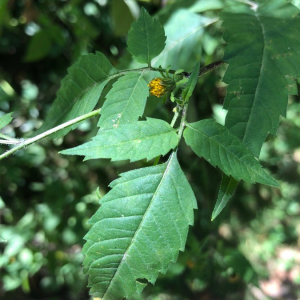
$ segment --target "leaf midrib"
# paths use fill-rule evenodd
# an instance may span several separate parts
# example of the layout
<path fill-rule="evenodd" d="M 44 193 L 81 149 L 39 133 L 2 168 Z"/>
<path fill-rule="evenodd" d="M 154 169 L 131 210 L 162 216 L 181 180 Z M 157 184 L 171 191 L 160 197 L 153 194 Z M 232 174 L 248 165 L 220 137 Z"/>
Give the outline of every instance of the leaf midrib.
<path fill-rule="evenodd" d="M 104 298 L 112 283 L 114 278 L 116 277 L 121 265 L 122 265 L 123 259 L 129 251 L 134 242 L 135 237 L 136 237 L 141 229 L 143 221 L 144 221 L 145 217 L 144 217 L 143 217 L 135 233 L 132 238 L 131 242 L 124 253 L 124 254 L 121 260 L 120 259 L 120 263 L 116 269 L 116 270 L 110 281 L 108 286 L 106 290 L 103 294 L 103 298 Z M 149 203 L 148 207 L 143 215 L 146 216 L 150 208 L 152 203 L 154 200 L 159 189 L 162 184 L 163 181 L 170 166 L 175 153 L 173 152 L 169 159 L 169 160 L 167 163 L 166 169 L 163 174 L 161 179 L 154 193 L 153 194 L 151 201 Z"/>
<path fill-rule="evenodd" d="M 247 119 L 246 126 L 243 136 L 242 141 L 245 145 L 248 143 L 247 132 L 248 134 L 250 124 L 249 120 L 252 119 L 253 113 L 252 113 L 254 106 L 254 105 L 257 101 L 257 96 L 259 88 L 261 84 L 261 81 L 264 63 L 265 55 L 265 48 L 266 50 L 265 43 L 265 30 L 258 14 L 257 15 L 257 11 L 255 11 L 255 14 L 254 14 L 261 28 L 262 42 L 263 40 L 262 55 L 261 64 L 258 78 L 255 90 L 255 92 L 249 114 Z M 253 153 L 255 152 L 251 149 L 250 149 L 254 156 L 258 157 L 259 155 L 260 149 L 258 153 Z M 262 105 L 264 104 L 261 101 Z"/>
<path fill-rule="evenodd" d="M 240 164 L 245 166 L 246 167 L 248 172 L 251 173 L 248 171 L 254 172 L 261 178 L 262 178 L 261 174 L 260 174 L 248 165 L 240 160 L 237 156 L 217 141 L 212 137 L 207 135 L 203 132 L 202 132 L 191 126 L 191 124 L 186 123 L 186 126 L 190 128 L 195 131 L 196 131 L 200 134 L 206 137 L 217 144 L 218 146 L 219 144 L 219 148 L 223 148 L 225 151 L 226 152 L 230 153 Z M 216 134 L 215 136 L 217 136 Z M 231 175 L 232 177 L 232 174 Z"/>
<path fill-rule="evenodd" d="M 146 141 L 155 137 L 160 137 L 160 136 L 172 133 L 175 133 L 176 135 L 176 130 L 172 128 L 170 131 L 164 132 L 157 134 L 153 134 L 144 138 L 137 138 L 118 143 L 119 144 L 113 144 L 106 146 L 107 145 L 101 146 L 102 145 L 96 146 L 93 147 L 101 147 L 102 149 L 119 146 L 119 145 L 123 145 L 127 143 L 132 143 L 140 140 L 142 144 L 142 141 Z M 92 141 L 89 143 L 95 143 L 98 141 L 96 140 Z M 90 149 L 91 147 L 92 146 L 87 147 Z M 117 130 L 115 129 L 109 129 L 112 130 Z"/>
<path fill-rule="evenodd" d="M 142 77 L 145 72 L 146 71 L 143 71 L 138 78 L 138 79 L 135 84 L 133 89 L 127 102 L 123 110 L 122 109 L 122 114 L 120 118 L 118 120 L 117 125 L 119 126 L 121 119 L 129 104 L 130 100 L 130 99 L 134 98 L 131 96 L 135 94 L 135 91 L 137 87 L 140 82 L 141 78 L 143 81 L 143 77 Z"/>

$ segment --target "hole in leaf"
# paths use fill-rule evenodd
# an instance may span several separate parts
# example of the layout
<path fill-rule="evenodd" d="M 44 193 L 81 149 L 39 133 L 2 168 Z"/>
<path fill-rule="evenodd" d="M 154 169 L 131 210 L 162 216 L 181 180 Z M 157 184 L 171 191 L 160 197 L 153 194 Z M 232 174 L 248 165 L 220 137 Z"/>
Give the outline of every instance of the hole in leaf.
<path fill-rule="evenodd" d="M 148 284 L 148 280 L 145 278 L 139 278 L 137 279 L 136 280 L 136 281 L 142 284 Z"/>

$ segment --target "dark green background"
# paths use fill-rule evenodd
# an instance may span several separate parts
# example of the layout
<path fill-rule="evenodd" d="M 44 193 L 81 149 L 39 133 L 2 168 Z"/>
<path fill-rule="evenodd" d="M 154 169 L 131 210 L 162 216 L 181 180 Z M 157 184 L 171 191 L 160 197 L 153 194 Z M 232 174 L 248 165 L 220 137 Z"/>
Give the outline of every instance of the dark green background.
<path fill-rule="evenodd" d="M 299 234 L 300 125 L 299 97 L 290 98 L 288 118 L 284 120 L 276 137 L 270 137 L 263 148 L 261 156 L 262 163 L 281 182 L 281 190 L 259 185 L 240 184 L 231 202 L 214 222 L 209 221 L 216 200 L 221 174 L 202 159 L 195 156 L 183 142 L 179 151 L 179 161 L 196 195 L 199 208 L 195 216 L 195 225 L 191 228 L 185 252 L 180 254 L 177 263 L 172 265 L 166 275 L 161 275 L 155 286 L 148 286 L 142 295 L 134 299 L 231 299 L 257 299 L 257 293 L 267 292 L 266 286 L 275 278 L 280 284 L 284 280 L 292 299 L 296 299 L 300 283 Z M 145 161 L 130 164 L 126 162 L 112 163 L 108 160 L 82 161 L 81 157 L 68 157 L 57 154 L 60 150 L 78 145 L 95 134 L 97 119 L 85 123 L 62 139 L 35 144 L 0 162 L 0 298 L 5 300 L 22 299 L 77 300 L 88 299 L 87 278 L 82 272 L 82 259 L 81 248 L 84 242 L 83 238 L 88 229 L 86 222 L 98 207 L 99 195 L 104 195 L 108 190 L 108 184 L 123 171 L 154 163 Z M 44 120 L 67 69 L 82 54 L 97 51 L 103 52 L 114 66 L 127 69 L 133 64 L 126 50 L 126 34 L 132 22 L 138 15 L 139 9 L 142 5 L 164 25 L 170 28 L 177 18 L 187 26 L 193 23 L 186 12 L 205 18 L 217 18 L 226 0 L 150 1 L 134 1 L 128 6 L 121 0 L 103 1 L 0 0 L 0 115 L 13 111 L 14 121 L 1 132 L 19 138 L 30 136 Z M 182 45 L 179 55 L 170 56 L 170 63 L 173 68 L 183 68 L 188 72 L 198 59 L 205 65 L 222 58 L 225 45 L 222 36 L 221 22 L 216 22 Z M 224 112 L 221 108 L 227 87 L 220 80 L 226 68 L 222 67 L 200 78 L 191 102 L 188 120 L 193 121 L 214 116 L 220 121 L 224 120 Z M 159 98 L 149 98 L 145 116 L 153 116 L 171 121 L 173 105 L 169 100 L 164 106 Z M 1 146 L 1 152 L 6 151 L 7 146 Z M 260 299 L 270 299 L 261 293 Z"/>

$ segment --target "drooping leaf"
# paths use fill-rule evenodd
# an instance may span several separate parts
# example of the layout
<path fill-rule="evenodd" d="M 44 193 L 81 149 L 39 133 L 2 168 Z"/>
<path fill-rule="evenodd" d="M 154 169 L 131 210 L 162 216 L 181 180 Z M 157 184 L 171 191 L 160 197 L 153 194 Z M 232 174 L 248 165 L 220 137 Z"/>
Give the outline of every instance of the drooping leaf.
<path fill-rule="evenodd" d="M 92 111 L 98 101 L 105 84 L 114 77 L 118 76 L 117 71 L 102 53 L 98 52 L 95 54 L 90 54 L 82 56 L 75 64 L 68 69 L 68 75 L 63 79 L 55 101 L 52 106 L 50 111 L 42 127 L 38 130 L 37 134 L 42 132 L 75 118 Z M 63 136 L 71 130 L 77 127 L 79 123 L 56 133 L 51 136 L 53 138 L 57 138 Z"/>
<path fill-rule="evenodd" d="M 182 93 L 182 100 L 187 100 L 191 96 L 196 85 L 197 84 L 200 67 L 200 60 L 195 66 L 189 79 Z"/>
<path fill-rule="evenodd" d="M 83 249 L 85 255 L 84 270 L 89 276 L 89 285 L 91 289 L 91 294 L 104 300 L 120 300 L 124 297 L 128 298 L 136 292 L 140 292 L 145 286 L 145 279 L 153 284 L 156 280 L 159 272 L 165 273 L 170 263 L 176 261 L 179 250 L 184 250 L 189 225 L 193 225 L 193 211 L 197 206 L 195 197 L 178 163 L 175 152 L 173 153 L 167 163 L 151 167 L 131 171 L 121 174 L 121 177 L 111 184 L 112 190 L 101 199 L 101 206 L 89 222 L 92 226 L 85 237 L 87 241 Z"/>
<path fill-rule="evenodd" d="M 112 89 L 108 93 L 106 97 L 106 101 L 101 109 L 101 117 L 97 125 L 103 129 L 111 128 L 115 128 L 123 124 L 131 123 L 137 121 L 139 117 L 143 114 L 147 98 L 149 94 L 149 90 L 146 81 L 143 79 L 142 74 L 133 73 L 129 73 L 122 77 L 114 84 Z"/>
<path fill-rule="evenodd" d="M 158 55 L 164 49 L 165 45 L 166 36 L 165 35 L 164 29 L 160 23 L 154 18 L 153 19 L 143 7 L 141 10 L 141 14 L 138 20 L 132 24 L 131 28 L 128 34 L 127 44 L 128 46 L 128 51 L 133 55 L 134 59 L 141 63 L 146 63 L 150 65 L 152 59 Z"/>
<path fill-rule="evenodd" d="M 11 122 L 13 118 L 11 117 L 12 113 L 13 112 L 6 114 L 0 117 L 0 129 L 1 129 L 6 126 Z"/>
<path fill-rule="evenodd" d="M 237 180 L 243 179 L 248 182 L 253 183 L 257 182 L 273 186 L 279 186 L 277 182 L 267 173 L 264 171 L 259 163 L 253 155 L 237 137 L 230 133 L 228 129 L 211 119 L 207 119 L 193 123 L 186 123 L 187 127 L 184 132 L 184 137 L 186 142 L 198 156 L 206 159 L 211 165 L 219 167 L 223 172 Z"/>
<path fill-rule="evenodd" d="M 170 126 L 167 122 L 157 119 L 148 118 L 146 121 L 142 121 L 121 125 L 117 128 L 104 130 L 100 130 L 93 140 L 77 147 L 61 151 L 62 154 L 73 155 L 84 155 L 86 160 L 100 158 L 111 158 L 112 161 L 130 159 L 130 161 L 136 161 L 141 159 L 145 159 L 149 160 L 159 155 L 164 155 L 172 149 L 176 147 L 178 143 L 178 137 L 175 129 Z"/>
<path fill-rule="evenodd" d="M 271 0 L 250 8 L 242 6 L 238 7 L 235 4 L 236 14 L 223 14 L 225 31 L 224 38 L 228 43 L 223 60 L 230 64 L 223 80 L 229 84 L 224 104 L 224 108 L 228 109 L 225 126 L 248 146 L 253 154 L 258 157 L 263 143 L 268 133 L 275 134 L 277 129 L 280 114 L 285 116 L 288 97 L 288 94 L 296 94 L 296 87 L 293 81 L 300 73 L 300 45 L 298 37 L 300 33 L 299 10 L 285 1 Z M 233 193 L 239 181 L 234 182 L 224 173 L 216 205 L 224 200 L 228 201 L 231 196 L 229 190 Z"/>
<path fill-rule="evenodd" d="M 225 207 L 232 196 L 239 182 L 232 177 L 225 174 L 223 174 L 220 189 L 218 195 L 217 201 L 214 208 L 212 215 L 211 220 L 212 221 L 218 216 Z"/>
<path fill-rule="evenodd" d="M 294 79 L 300 76 L 300 22 L 299 11 L 296 7 L 284 0 L 270 0 L 255 5 L 251 8 L 247 6 L 236 7 L 236 12 L 223 14 L 222 18 L 224 21 L 223 25 L 225 29 L 224 39 L 228 42 L 223 60 L 229 64 L 223 81 L 229 84 L 227 90 L 224 106 L 228 111 L 225 124 L 229 129 L 235 135 L 258 157 L 263 143 L 269 133 L 276 134 L 280 115 L 285 116 L 286 112 L 288 96 L 297 93 Z"/>

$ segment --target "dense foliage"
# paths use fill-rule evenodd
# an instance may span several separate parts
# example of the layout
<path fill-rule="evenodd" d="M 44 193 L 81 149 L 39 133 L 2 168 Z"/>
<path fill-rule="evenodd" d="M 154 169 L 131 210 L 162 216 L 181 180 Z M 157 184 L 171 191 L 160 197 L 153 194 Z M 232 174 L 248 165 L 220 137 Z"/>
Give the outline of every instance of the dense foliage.
<path fill-rule="evenodd" d="M 294 254 L 286 260 L 285 275 L 290 283 L 288 293 L 295 296 L 294 285 L 299 282 L 300 271 L 287 265 L 298 257 L 292 245 L 297 238 L 297 229 L 291 229 L 300 210 L 296 200 L 299 193 L 298 185 L 293 185 L 299 176 L 297 168 L 290 172 L 291 164 L 299 160 L 297 137 L 298 115 L 297 81 L 300 65 L 300 45 L 298 39 L 300 28 L 298 2 L 292 4 L 284 0 L 258 1 L 176 1 L 140 3 L 115 0 L 88 2 L 83 1 L 63 2 L 41 1 L 36 3 L 5 1 L 0 4 L 1 26 L 1 61 L 8 57 L 1 79 L 1 144 L 12 145 L 12 149 L 2 153 L 1 158 L 17 153 L 4 161 L 0 168 L 1 178 L 1 243 L 2 293 L 8 300 L 17 297 L 63 299 L 84 299 L 87 295 L 85 275 L 81 273 L 81 262 L 88 277 L 89 292 L 96 297 L 115 300 L 125 298 L 178 299 L 234 299 L 264 297 L 268 292 L 268 281 L 262 281 L 267 274 L 260 264 L 269 265 L 269 259 L 279 254 L 279 243 L 289 243 Z M 251 228 L 262 230 L 265 241 L 260 249 Z M 288 99 L 291 111 L 283 128 L 278 131 L 280 116 L 286 117 Z M 231 203 L 232 210 L 225 209 L 240 180 L 242 184 Z M 292 156 L 292 163 L 287 167 L 279 156 Z M 19 61 L 20 68 L 16 71 L 11 65 L 12 56 Z M 262 166 L 258 160 L 259 155 L 263 164 L 269 167 L 276 180 Z M 53 141 L 42 146 L 35 143 L 45 138 Z M 76 156 L 68 157 L 61 154 L 85 156 L 83 164 Z M 228 87 L 221 83 L 216 75 L 221 75 Z M 223 99 L 227 115 L 220 109 Z M 261 227 L 260 218 L 266 219 L 267 223 Z M 275 230 L 273 235 L 268 233 L 269 228 Z M 66 67 L 73 62 L 66 75 Z"/>

